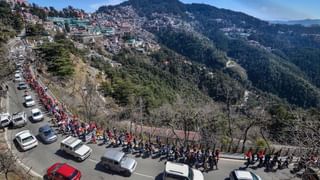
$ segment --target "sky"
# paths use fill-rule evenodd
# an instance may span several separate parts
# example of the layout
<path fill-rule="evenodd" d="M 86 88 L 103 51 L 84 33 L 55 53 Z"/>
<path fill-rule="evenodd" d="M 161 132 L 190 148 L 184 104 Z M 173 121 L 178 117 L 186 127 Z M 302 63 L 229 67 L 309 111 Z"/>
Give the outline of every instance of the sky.
<path fill-rule="evenodd" d="M 203 3 L 212 5 L 221 8 L 244 12 L 245 13 L 256 17 L 265 20 L 286 20 L 309 19 L 320 19 L 320 0 L 181 0 L 182 2 L 187 3 Z M 74 7 L 83 9 L 88 12 L 93 12 L 99 7 L 103 5 L 115 5 L 120 3 L 125 0 L 28 0 L 28 2 L 37 4 L 41 6 L 52 6 L 57 9 L 61 9 L 69 5 Z"/>

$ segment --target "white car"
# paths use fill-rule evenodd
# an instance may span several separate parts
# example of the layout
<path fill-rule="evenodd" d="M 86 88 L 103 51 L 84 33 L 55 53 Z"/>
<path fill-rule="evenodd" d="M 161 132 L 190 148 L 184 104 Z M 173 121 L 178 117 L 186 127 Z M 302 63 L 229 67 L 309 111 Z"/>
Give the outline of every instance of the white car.
<path fill-rule="evenodd" d="M 190 180 L 204 180 L 204 177 L 201 171 L 191 168 L 188 165 L 180 163 L 175 163 L 168 161 L 166 164 L 165 169 L 163 175 L 163 180 L 173 180 L 177 179 Z"/>
<path fill-rule="evenodd" d="M 26 125 L 27 123 L 27 116 L 25 112 L 18 112 L 13 114 L 12 115 L 12 123 L 13 127 L 17 128 L 18 127 L 22 127 Z"/>
<path fill-rule="evenodd" d="M 38 108 L 34 108 L 36 109 L 32 109 L 31 112 L 32 120 L 35 121 L 40 121 L 44 119 L 44 117 L 40 109 Z"/>
<path fill-rule="evenodd" d="M 33 148 L 37 146 L 38 144 L 38 142 L 35 136 L 31 134 L 32 133 L 28 130 L 23 130 L 25 131 L 22 131 L 16 134 L 15 137 L 16 142 L 18 143 L 21 148 L 21 149 L 25 151 Z"/>
<path fill-rule="evenodd" d="M 0 127 L 5 127 L 10 125 L 11 121 L 11 117 L 9 113 L 1 113 L 0 116 Z"/>
<path fill-rule="evenodd" d="M 68 137 L 61 141 L 60 145 L 60 149 L 65 152 L 73 156 L 79 161 L 83 161 L 91 155 L 92 149 L 88 146 L 84 144 L 83 143 L 81 140 L 71 136 Z"/>
<path fill-rule="evenodd" d="M 16 73 L 15 76 L 15 82 L 18 82 L 23 81 L 23 80 L 20 74 L 18 73 Z"/>
<path fill-rule="evenodd" d="M 249 171 L 243 170 L 235 170 L 230 173 L 229 178 L 231 180 L 262 180 L 261 177 L 260 177 L 254 173 Z"/>
<path fill-rule="evenodd" d="M 31 107 L 35 105 L 35 101 L 33 100 L 32 96 L 28 95 L 29 96 L 25 96 L 24 101 L 25 99 L 25 106 L 27 107 Z"/>

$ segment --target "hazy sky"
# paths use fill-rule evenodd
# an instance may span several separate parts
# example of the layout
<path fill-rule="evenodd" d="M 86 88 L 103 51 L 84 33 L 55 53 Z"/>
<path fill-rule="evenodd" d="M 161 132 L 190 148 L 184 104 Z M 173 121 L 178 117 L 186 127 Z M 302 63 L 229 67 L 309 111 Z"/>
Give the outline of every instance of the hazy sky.
<path fill-rule="evenodd" d="M 189 3 L 203 3 L 213 5 L 220 8 L 224 8 L 239 11 L 244 12 L 253 16 L 266 20 L 281 20 L 304 19 L 310 18 L 313 19 L 320 19 L 320 0 L 182 0 L 182 2 Z M 86 10 L 87 11 L 92 12 L 102 5 L 114 5 L 124 1 L 125 0 L 29 0 L 29 2 L 33 2 L 42 6 L 53 6 L 60 9 L 69 5 Z"/>

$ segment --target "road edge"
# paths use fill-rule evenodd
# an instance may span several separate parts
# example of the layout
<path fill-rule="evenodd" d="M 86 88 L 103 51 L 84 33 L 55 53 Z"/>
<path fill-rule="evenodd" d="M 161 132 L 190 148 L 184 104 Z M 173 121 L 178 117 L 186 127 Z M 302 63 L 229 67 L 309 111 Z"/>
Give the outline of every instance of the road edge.
<path fill-rule="evenodd" d="M 10 150 L 14 157 L 15 157 L 16 161 L 20 167 L 22 167 L 25 171 L 26 169 L 26 172 L 31 174 L 32 176 L 37 177 L 42 179 L 44 177 L 35 171 L 31 169 L 33 168 L 31 167 L 30 167 L 24 164 L 18 157 L 19 156 L 16 156 L 12 150 L 10 142 L 8 140 L 7 131 L 8 131 L 6 127 L 5 129 L 4 136 L 8 149 L 9 150 Z M 9 113 L 9 99 L 10 98 L 6 97 L 6 109 Z"/>

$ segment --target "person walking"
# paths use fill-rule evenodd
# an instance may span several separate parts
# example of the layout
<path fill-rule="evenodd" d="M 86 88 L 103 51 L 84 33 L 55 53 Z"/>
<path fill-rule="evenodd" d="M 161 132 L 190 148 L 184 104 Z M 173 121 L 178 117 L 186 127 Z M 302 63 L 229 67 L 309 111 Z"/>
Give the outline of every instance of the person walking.
<path fill-rule="evenodd" d="M 218 148 L 215 152 L 216 166 L 217 171 L 218 169 L 218 165 L 220 154 L 220 152 Z"/>
<path fill-rule="evenodd" d="M 252 150 L 253 152 L 252 148 L 250 148 L 245 155 L 247 160 L 246 164 L 246 168 L 248 168 L 251 162 L 252 154 Z"/>
<path fill-rule="evenodd" d="M 262 167 L 263 165 L 264 151 L 262 150 L 261 149 L 258 153 L 258 157 L 259 161 L 258 167 Z"/>

